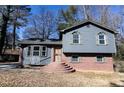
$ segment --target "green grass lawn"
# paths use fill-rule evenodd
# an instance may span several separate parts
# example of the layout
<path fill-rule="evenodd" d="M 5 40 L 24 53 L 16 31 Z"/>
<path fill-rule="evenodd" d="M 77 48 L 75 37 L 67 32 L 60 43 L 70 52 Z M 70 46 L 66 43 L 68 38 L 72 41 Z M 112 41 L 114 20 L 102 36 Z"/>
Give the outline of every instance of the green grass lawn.
<path fill-rule="evenodd" d="M 28 86 L 35 87 L 39 86 L 40 87 L 84 87 L 91 86 L 95 87 L 107 86 L 111 86 L 110 82 L 118 84 L 122 83 L 120 81 L 120 80 L 124 80 L 124 76 L 123 74 L 119 75 L 118 73 L 101 73 L 87 72 L 83 72 L 67 73 L 46 73 L 41 71 L 43 70 L 25 69 L 13 69 L 9 70 L 0 70 L 0 86 L 11 87 L 24 87 Z"/>

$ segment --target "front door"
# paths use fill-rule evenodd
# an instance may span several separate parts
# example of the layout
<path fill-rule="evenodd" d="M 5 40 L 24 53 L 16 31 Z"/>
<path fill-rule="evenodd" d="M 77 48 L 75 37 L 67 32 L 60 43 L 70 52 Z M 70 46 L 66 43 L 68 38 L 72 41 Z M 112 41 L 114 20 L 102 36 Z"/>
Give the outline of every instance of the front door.
<path fill-rule="evenodd" d="M 33 48 L 31 60 L 31 65 L 39 65 L 40 63 L 40 46 L 34 46 Z"/>
<path fill-rule="evenodd" d="M 61 52 L 62 54 L 61 48 L 57 47 L 59 48 L 55 48 L 55 62 L 61 62 Z"/>

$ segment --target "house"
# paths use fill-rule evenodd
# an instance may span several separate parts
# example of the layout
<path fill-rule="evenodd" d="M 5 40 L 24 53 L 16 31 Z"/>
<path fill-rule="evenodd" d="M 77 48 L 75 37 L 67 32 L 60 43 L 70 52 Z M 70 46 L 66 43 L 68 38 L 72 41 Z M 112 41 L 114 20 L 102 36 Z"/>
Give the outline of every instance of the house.
<path fill-rule="evenodd" d="M 47 64 L 55 62 L 59 64 L 60 63 L 67 63 L 74 67 L 77 70 L 89 70 L 108 71 L 113 71 L 113 60 L 112 55 L 116 53 L 115 35 L 117 34 L 115 31 L 109 28 L 98 23 L 93 21 L 86 20 L 81 23 L 65 29 L 60 31 L 60 41 L 53 41 L 49 40 L 45 41 L 37 40 L 25 40 L 20 43 L 21 45 L 21 54 L 20 59 L 22 63 L 22 65 L 47 65 Z"/>
<path fill-rule="evenodd" d="M 22 55 L 20 59 L 23 60 L 22 63 L 24 65 L 46 65 L 52 62 L 53 60 L 54 54 L 53 54 L 56 47 L 61 46 L 62 46 L 62 42 L 60 41 L 55 41 L 47 40 L 45 41 L 41 39 L 32 39 L 34 40 L 30 39 L 32 40 L 28 39 L 30 40 L 25 40 L 21 42 L 20 42 L 22 49 L 23 52 Z"/>

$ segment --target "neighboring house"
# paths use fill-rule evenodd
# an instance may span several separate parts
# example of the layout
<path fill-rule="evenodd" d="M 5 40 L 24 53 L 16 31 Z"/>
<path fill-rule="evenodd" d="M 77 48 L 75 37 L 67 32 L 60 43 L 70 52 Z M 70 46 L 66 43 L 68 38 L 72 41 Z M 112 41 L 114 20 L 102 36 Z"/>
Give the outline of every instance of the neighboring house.
<path fill-rule="evenodd" d="M 109 71 L 113 71 L 113 60 L 112 55 L 116 53 L 115 37 L 116 33 L 116 32 L 109 28 L 93 21 L 85 20 L 80 24 L 70 27 L 61 31 L 60 32 L 60 36 L 61 40 L 59 41 L 55 41 L 49 40 L 45 41 L 35 40 L 27 40 L 20 42 L 22 49 L 21 53 L 20 60 L 22 61 L 23 65 L 46 65 L 53 62 L 62 63 L 64 62 L 69 64 L 75 68 L 77 70 L 90 70 Z"/>

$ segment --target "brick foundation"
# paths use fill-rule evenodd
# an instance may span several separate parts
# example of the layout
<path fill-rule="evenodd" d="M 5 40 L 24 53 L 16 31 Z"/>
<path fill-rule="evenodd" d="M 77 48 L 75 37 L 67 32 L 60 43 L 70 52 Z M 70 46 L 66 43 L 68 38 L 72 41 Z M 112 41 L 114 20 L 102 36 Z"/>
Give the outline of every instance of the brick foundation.
<path fill-rule="evenodd" d="M 96 56 L 101 55 L 101 54 L 78 54 L 80 57 L 80 58 L 79 62 L 75 63 L 73 63 L 71 62 L 71 58 L 72 54 L 62 54 L 62 62 L 66 62 L 72 66 L 77 70 L 81 70 L 79 71 L 84 70 L 90 70 L 105 71 L 109 71 L 113 72 L 113 61 L 112 54 L 102 54 L 104 56 L 105 58 L 105 62 L 104 63 L 100 63 L 96 61 Z"/>

